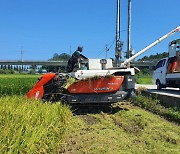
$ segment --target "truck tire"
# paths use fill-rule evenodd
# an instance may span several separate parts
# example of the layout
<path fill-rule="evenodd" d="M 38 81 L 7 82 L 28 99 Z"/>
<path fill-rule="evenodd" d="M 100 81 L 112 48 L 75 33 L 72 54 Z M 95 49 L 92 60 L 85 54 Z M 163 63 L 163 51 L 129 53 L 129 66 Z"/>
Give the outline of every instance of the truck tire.
<path fill-rule="evenodd" d="M 157 90 L 161 90 L 162 89 L 162 85 L 159 79 L 156 81 L 157 89 Z"/>

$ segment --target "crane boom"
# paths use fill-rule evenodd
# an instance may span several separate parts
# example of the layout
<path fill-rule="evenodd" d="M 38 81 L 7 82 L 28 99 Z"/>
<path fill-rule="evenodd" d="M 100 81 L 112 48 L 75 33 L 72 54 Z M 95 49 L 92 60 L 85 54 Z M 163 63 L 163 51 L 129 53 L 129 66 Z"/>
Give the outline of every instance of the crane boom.
<path fill-rule="evenodd" d="M 123 62 L 121 66 L 124 66 L 133 60 L 140 55 L 154 46 L 161 42 L 165 39 L 174 34 L 177 32 L 180 32 L 180 26 L 177 27 L 166 34 L 155 41 L 143 49 L 138 52 L 133 56 L 128 59 L 127 59 Z"/>

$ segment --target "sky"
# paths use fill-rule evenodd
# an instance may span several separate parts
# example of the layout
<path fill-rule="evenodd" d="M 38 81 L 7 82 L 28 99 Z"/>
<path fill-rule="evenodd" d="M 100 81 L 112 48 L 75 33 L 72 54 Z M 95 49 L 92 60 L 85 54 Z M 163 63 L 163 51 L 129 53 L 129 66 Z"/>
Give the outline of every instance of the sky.
<path fill-rule="evenodd" d="M 71 54 L 76 50 L 77 46 L 83 46 L 83 53 L 86 57 L 93 58 L 106 58 L 106 44 L 110 49 L 107 53 L 107 58 L 114 58 L 115 52 L 116 19 L 116 0 L 0 0 L 0 60 L 26 60 L 47 60 L 53 57 L 54 53 L 62 54 L 63 53 Z M 136 53 L 168 32 L 180 25 L 180 14 L 179 12 L 180 0 L 131 0 L 132 4 L 131 29 L 131 45 L 135 52 Z M 127 0 L 121 0 L 121 20 L 120 27 L 121 29 L 120 38 L 124 42 L 123 51 L 127 51 Z M 167 51 L 169 42 L 174 39 L 180 38 L 180 33 L 176 33 L 176 34 L 168 38 L 139 57 L 140 58 L 154 54 L 161 53 Z"/>

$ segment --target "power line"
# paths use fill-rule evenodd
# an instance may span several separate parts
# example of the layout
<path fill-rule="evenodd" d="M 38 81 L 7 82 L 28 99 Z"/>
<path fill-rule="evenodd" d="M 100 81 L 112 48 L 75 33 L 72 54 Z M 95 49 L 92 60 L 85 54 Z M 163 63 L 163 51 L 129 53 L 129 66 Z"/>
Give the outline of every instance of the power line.
<path fill-rule="evenodd" d="M 108 46 L 106 43 L 106 48 L 111 49 L 111 48 L 115 42 L 115 37 L 114 39 L 109 47 Z M 96 58 L 100 56 L 103 52 L 107 52 L 106 51 L 104 47 L 103 48 L 100 52 L 96 57 Z"/>

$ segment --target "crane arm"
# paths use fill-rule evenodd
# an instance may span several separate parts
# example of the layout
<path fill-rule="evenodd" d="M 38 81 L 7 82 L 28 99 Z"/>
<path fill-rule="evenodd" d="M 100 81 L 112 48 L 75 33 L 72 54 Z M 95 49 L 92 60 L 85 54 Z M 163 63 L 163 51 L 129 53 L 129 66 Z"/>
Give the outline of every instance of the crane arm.
<path fill-rule="evenodd" d="M 138 52 L 134 55 L 128 59 L 127 59 L 123 62 L 121 66 L 125 66 L 126 65 L 137 57 L 151 48 L 161 42 L 165 39 L 169 37 L 177 32 L 180 32 L 180 26 L 177 27 L 166 34 L 155 41 L 148 46 Z"/>

